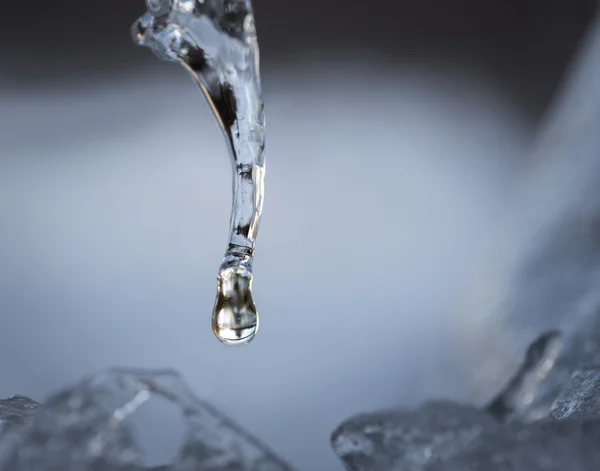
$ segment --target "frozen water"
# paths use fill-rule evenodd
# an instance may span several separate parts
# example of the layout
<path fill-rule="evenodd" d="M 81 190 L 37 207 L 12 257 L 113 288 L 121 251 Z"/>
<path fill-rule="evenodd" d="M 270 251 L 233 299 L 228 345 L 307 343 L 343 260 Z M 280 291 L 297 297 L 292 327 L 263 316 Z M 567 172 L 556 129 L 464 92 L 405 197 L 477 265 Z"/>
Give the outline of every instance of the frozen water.
<path fill-rule="evenodd" d="M 600 315 L 590 315 L 586 320 L 574 319 L 568 334 L 549 333 L 543 336 L 531 346 L 527 353 L 526 361 L 506 390 L 488 407 L 490 411 L 505 420 L 518 419 L 522 421 L 535 421 L 549 416 L 552 404 L 566 385 L 572 382 L 571 377 L 575 371 L 586 366 L 600 364 Z"/>
<path fill-rule="evenodd" d="M 527 412 L 521 417 L 525 420 L 534 420 L 538 418 L 547 416 L 550 412 L 551 406 L 565 386 L 571 382 L 571 377 L 576 370 L 592 365 L 600 364 L 600 313 L 591 316 L 583 322 L 573 321 L 573 326 L 570 333 L 565 339 L 553 367 L 549 370 L 547 375 L 539 378 L 538 391 L 530 405 Z"/>
<path fill-rule="evenodd" d="M 475 409 L 448 403 L 443 405 L 433 403 L 411 413 L 392 413 L 377 415 L 366 415 L 344 423 L 333 435 L 333 445 L 349 471 L 588 471 L 596 471 L 600 465 L 600 450 L 597 445 L 600 435 L 600 422 L 578 421 L 555 421 L 545 420 L 530 424 L 516 422 L 508 425 L 499 424 L 485 413 Z"/>
<path fill-rule="evenodd" d="M 597 448 L 597 441 L 600 437 L 600 421 L 592 423 L 581 422 L 565 425 L 546 419 L 528 424 L 535 416 L 544 417 L 548 414 L 547 402 L 568 369 L 581 360 L 581 350 L 575 350 L 575 344 L 584 350 L 586 345 L 571 339 L 565 347 L 560 333 L 551 332 L 542 336 L 530 346 L 522 366 L 504 391 L 483 411 L 471 407 L 450 403 L 430 403 L 412 412 L 386 412 L 362 415 L 344 422 L 332 435 L 332 446 L 349 471 L 561 471 L 565 470 L 592 471 L 600 465 L 600 452 Z M 553 417 L 560 419 L 597 419 L 600 415 L 600 369 L 586 368 L 576 372 L 552 408 Z M 597 338 L 597 331 L 588 332 L 586 338 Z M 495 421 L 494 416 L 504 422 L 513 422 L 508 425 Z"/>
<path fill-rule="evenodd" d="M 563 341 L 559 332 L 554 331 L 543 335 L 528 348 L 522 365 L 507 386 L 488 406 L 487 410 L 502 421 L 509 422 L 514 418 L 520 419 L 533 403 L 540 392 L 541 384 L 551 371 L 555 364 L 557 357 L 562 353 Z"/>
<path fill-rule="evenodd" d="M 565 387 L 552 406 L 552 416 L 558 419 L 596 419 L 600 418 L 600 368 L 597 367 L 593 368 L 587 368 L 576 371 L 573 375 L 571 380 Z"/>
<path fill-rule="evenodd" d="M 350 471 L 423 471 L 429 464 L 446 460 L 471 447 L 480 440 L 481 435 L 495 430 L 501 425 L 488 414 L 472 407 L 445 402 L 431 402 L 412 412 L 391 411 L 358 416 L 345 422 L 336 429 L 332 435 L 332 444 L 335 451 Z"/>
<path fill-rule="evenodd" d="M 15 423 L 19 423 L 31 416 L 37 409 L 39 405 L 31 399 L 24 396 L 16 395 L 8 398 L 0 400 L 0 430 L 2 430 L 2 426 Z"/>
<path fill-rule="evenodd" d="M 133 25 L 132 34 L 138 44 L 149 47 L 162 59 L 179 62 L 186 68 L 200 87 L 225 135 L 233 162 L 234 172 L 233 205 L 231 217 L 229 244 L 217 278 L 218 289 L 212 320 L 213 331 L 219 340 L 228 345 L 243 345 L 252 340 L 258 331 L 258 315 L 252 294 L 253 275 L 252 270 L 253 254 L 263 205 L 265 165 L 263 152 L 265 143 L 264 128 L 265 121 L 259 70 L 259 50 L 250 0 L 147 0 L 148 11 Z"/>
<path fill-rule="evenodd" d="M 578 421 L 545 421 L 526 425 L 514 423 L 482 438 L 477 446 L 445 463 L 439 463 L 431 466 L 427 471 L 594 471 L 600 469 L 600 449 L 598 445 L 600 438 L 600 422 Z"/>
<path fill-rule="evenodd" d="M 534 343 L 528 353 L 521 376 L 517 375 L 503 401 L 498 400 L 488 409 L 504 420 L 514 420 L 508 425 L 497 422 L 489 413 L 471 407 L 450 403 L 429 403 L 412 412 L 384 412 L 359 416 L 343 423 L 332 435 L 333 448 L 349 471 L 567 471 L 595 471 L 600 465 L 600 450 L 597 446 L 600 435 L 600 421 L 555 421 L 547 419 L 530 423 L 519 421 L 521 409 L 526 400 L 517 401 L 517 392 L 535 395 L 535 384 L 528 378 L 536 371 L 540 371 L 544 362 L 539 360 L 548 357 L 548 346 L 558 337 L 549 334 Z M 552 408 L 554 416 L 561 419 L 597 419 L 600 415 L 600 369 L 589 368 L 578 372 Z"/>
<path fill-rule="evenodd" d="M 183 444 L 174 463 L 168 469 L 175 471 L 224 471 L 228 470 L 253 471 L 291 471 L 290 467 L 276 456 L 264 445 L 249 435 L 212 407 L 196 398 L 180 377 L 172 371 L 156 371 L 113 369 L 86 378 L 74 386 L 51 397 L 28 421 L 10 426 L 0 443 L 0 470 L 5 471 L 51 471 L 132 470 L 145 469 L 143 454 L 135 439 L 132 428 L 126 419 L 152 395 L 157 395 L 176 404 L 185 418 L 186 432 Z M 17 406 L 13 399 L 8 407 L 0 402 L 0 411 L 9 410 L 12 415 L 33 408 L 33 401 L 19 398 Z"/>

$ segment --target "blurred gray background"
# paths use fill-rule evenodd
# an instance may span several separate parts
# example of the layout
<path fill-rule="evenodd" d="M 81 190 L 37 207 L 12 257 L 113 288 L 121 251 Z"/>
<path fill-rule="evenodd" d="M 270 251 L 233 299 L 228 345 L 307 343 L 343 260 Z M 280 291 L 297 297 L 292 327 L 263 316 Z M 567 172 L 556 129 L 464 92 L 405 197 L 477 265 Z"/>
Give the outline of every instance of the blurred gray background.
<path fill-rule="evenodd" d="M 512 184 L 527 165 L 527 147 L 596 8 L 591 0 L 390 0 L 352 4 L 343 0 L 255 1 L 268 123 L 266 201 L 255 261 L 255 295 L 261 315 L 261 333 L 248 348 L 229 349 L 215 341 L 209 323 L 214 296 L 216 271 L 225 248 L 230 204 L 230 167 L 222 137 L 194 84 L 177 66 L 160 62 L 130 41 L 129 26 L 144 10 L 143 0 L 14 2 L 0 17 L 0 59 L 0 397 L 18 393 L 38 399 L 90 372 L 113 365 L 175 368 L 181 371 L 195 390 L 271 446 L 300 471 L 343 469 L 329 447 L 329 433 L 345 418 L 361 411 L 411 405 L 438 396 L 481 404 L 490 393 L 473 379 L 463 353 L 477 354 L 464 326 L 472 319 L 455 308 L 467 297 L 480 261 L 490 255 L 492 241 L 513 229 L 496 223 L 509 209 Z M 151 463 L 167 462 L 175 452 L 182 428 L 167 406 L 144 409 L 138 420 Z"/>

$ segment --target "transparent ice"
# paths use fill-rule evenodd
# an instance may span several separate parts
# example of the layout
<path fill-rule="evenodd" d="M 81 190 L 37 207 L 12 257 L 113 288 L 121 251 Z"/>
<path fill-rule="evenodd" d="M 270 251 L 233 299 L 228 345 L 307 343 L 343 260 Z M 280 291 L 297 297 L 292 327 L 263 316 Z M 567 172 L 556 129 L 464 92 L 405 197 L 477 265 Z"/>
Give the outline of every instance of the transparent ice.
<path fill-rule="evenodd" d="M 543 335 L 529 346 L 526 352 L 523 363 L 506 387 L 488 406 L 487 410 L 498 419 L 504 422 L 510 422 L 515 419 L 522 420 L 525 416 L 529 415 L 531 410 L 536 408 L 540 397 L 544 392 L 547 382 L 546 380 L 556 366 L 556 361 L 564 352 L 565 340 L 559 331 L 552 331 Z M 542 406 L 541 417 L 545 417 L 547 413 Z"/>
<path fill-rule="evenodd" d="M 217 277 L 217 295 L 212 318 L 212 328 L 218 339 L 228 345 L 243 345 L 252 340 L 257 332 L 259 323 L 257 310 L 252 295 L 253 276 L 252 271 L 253 256 L 263 203 L 265 166 L 264 153 L 264 116 L 259 67 L 259 52 L 251 4 L 249 0 L 147 0 L 148 11 L 133 24 L 132 33 L 135 41 L 140 45 L 150 47 L 159 58 L 180 63 L 192 76 L 203 92 L 225 136 L 234 165 L 233 201 L 229 244 Z"/>
<path fill-rule="evenodd" d="M 173 471 L 291 471 L 290 467 L 265 446 L 211 406 L 197 398 L 177 373 L 168 370 L 156 371 L 129 369 L 111 369 L 88 377 L 52 397 L 38 408 L 35 402 L 27 398 L 17 397 L 0 402 L 0 417 L 22 417 L 5 428 L 0 436 L 0 471 L 145 471 L 143 451 L 139 446 L 128 418 L 140 406 L 152 396 L 162 397 L 176 405 L 184 417 L 186 431 L 183 444 L 173 464 L 158 469 Z"/>
<path fill-rule="evenodd" d="M 559 333 L 555 331 L 543 335 L 528 348 L 524 363 L 506 389 L 488 406 L 488 410 L 502 420 L 509 422 L 515 419 L 522 421 L 531 422 L 549 417 L 554 402 L 566 385 L 572 383 L 572 376 L 575 371 L 586 367 L 600 364 L 600 312 L 596 312 L 583 319 L 574 319 L 568 331 Z"/>

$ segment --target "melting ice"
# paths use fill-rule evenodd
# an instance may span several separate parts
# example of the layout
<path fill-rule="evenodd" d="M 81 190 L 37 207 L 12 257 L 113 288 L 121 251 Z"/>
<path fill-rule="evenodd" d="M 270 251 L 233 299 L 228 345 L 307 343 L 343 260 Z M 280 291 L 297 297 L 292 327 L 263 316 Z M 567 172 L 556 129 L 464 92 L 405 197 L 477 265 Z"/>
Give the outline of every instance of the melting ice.
<path fill-rule="evenodd" d="M 233 203 L 230 226 L 229 244 L 217 277 L 218 289 L 212 319 L 212 328 L 218 339 L 228 345 L 243 345 L 252 340 L 258 331 L 258 314 L 252 295 L 253 274 L 252 269 L 253 255 L 263 203 L 265 166 L 264 155 L 264 117 L 259 68 L 259 52 L 251 3 L 247 0 L 147 0 L 148 12 L 138 19 L 132 29 L 134 40 L 140 45 L 150 47 L 160 59 L 181 63 L 199 85 L 224 133 L 234 166 Z"/>

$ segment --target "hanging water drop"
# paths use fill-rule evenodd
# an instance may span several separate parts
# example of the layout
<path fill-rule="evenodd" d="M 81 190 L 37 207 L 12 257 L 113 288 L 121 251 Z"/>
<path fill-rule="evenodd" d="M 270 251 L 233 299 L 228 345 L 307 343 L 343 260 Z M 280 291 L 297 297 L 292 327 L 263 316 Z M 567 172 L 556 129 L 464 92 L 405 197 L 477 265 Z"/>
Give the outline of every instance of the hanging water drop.
<path fill-rule="evenodd" d="M 140 45 L 151 48 L 159 58 L 180 63 L 187 69 L 204 94 L 225 136 L 234 168 L 233 200 L 229 244 L 217 277 L 217 294 L 212 316 L 212 329 L 219 340 L 227 345 L 243 345 L 252 340 L 258 331 L 258 314 L 252 295 L 252 271 L 253 255 L 263 204 L 265 164 L 264 157 L 264 117 L 259 68 L 259 52 L 250 0 L 146 0 L 148 12 L 138 19 L 132 28 L 133 39 Z"/>
<path fill-rule="evenodd" d="M 220 270 L 218 277 L 218 291 L 213 316 L 213 331 L 219 340 L 228 345 L 236 345 L 248 343 L 255 336 L 258 329 L 258 315 L 255 304 L 252 298 L 252 274 L 242 266 Z"/>

